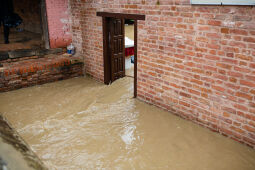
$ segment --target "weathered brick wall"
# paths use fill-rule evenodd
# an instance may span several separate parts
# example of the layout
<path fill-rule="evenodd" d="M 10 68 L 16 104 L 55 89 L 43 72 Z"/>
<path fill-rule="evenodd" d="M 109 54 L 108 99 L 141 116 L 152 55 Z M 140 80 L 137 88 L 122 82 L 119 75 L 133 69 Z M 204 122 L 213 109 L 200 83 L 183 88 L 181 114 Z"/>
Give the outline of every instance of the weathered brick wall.
<path fill-rule="evenodd" d="M 13 0 L 14 8 L 15 12 L 22 18 L 23 22 L 19 27 L 31 32 L 40 33 L 42 32 L 41 22 L 40 9 L 40 0 Z"/>
<path fill-rule="evenodd" d="M 102 19 L 96 16 L 97 11 L 117 12 L 142 14 L 146 14 L 146 21 L 138 21 L 138 98 L 163 108 L 192 121 L 251 146 L 255 148 L 255 30 L 255 7 L 247 6 L 206 6 L 190 5 L 190 0 L 158 0 L 139 0 L 101 0 L 85 1 L 71 0 L 72 15 L 80 17 L 80 26 L 73 29 L 73 34 L 82 33 L 82 50 L 85 60 L 85 67 L 86 71 L 97 79 L 103 80 L 103 62 Z"/>
<path fill-rule="evenodd" d="M 102 20 L 100 17 L 96 17 L 96 11 L 100 10 L 101 6 L 101 1 L 96 1 L 92 4 L 91 1 L 87 1 L 71 0 L 70 3 L 71 13 L 73 21 L 72 23 L 72 27 L 73 41 L 79 52 L 80 50 L 84 58 L 85 72 L 93 77 L 98 80 L 103 81 L 103 52 L 102 44 L 103 40 L 102 35 Z"/>
<path fill-rule="evenodd" d="M 68 0 L 46 0 L 46 7 L 48 19 L 48 24 L 49 34 L 50 44 L 51 48 L 64 47 L 65 47 L 71 43 L 72 39 L 72 37 L 70 33 L 70 20 L 69 16 L 70 16 L 68 8 Z"/>
<path fill-rule="evenodd" d="M 11 63 L 6 63 L 2 62 L 3 66 L 4 67 L 0 67 L 0 92 L 3 92 L 31 86 L 47 83 L 79 76 L 83 76 L 83 63 L 78 58 L 67 56 L 69 57 L 63 56 L 58 56 L 38 58 L 37 55 L 33 57 L 25 58 L 23 60 L 13 61 L 9 62 Z"/>
<path fill-rule="evenodd" d="M 75 1 L 70 0 L 69 3 L 69 8 L 71 21 L 70 25 L 72 34 L 72 41 L 74 45 L 76 48 L 76 52 L 81 53 L 82 53 L 82 24 L 80 19 L 82 18 L 82 15 L 80 11 L 80 4 L 75 2 Z"/>

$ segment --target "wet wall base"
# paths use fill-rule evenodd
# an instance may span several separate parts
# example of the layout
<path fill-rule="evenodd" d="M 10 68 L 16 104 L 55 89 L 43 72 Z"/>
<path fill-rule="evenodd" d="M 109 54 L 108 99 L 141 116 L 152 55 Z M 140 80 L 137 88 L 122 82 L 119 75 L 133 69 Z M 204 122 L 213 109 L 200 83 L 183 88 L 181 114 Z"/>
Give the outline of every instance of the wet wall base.
<path fill-rule="evenodd" d="M 81 76 L 83 75 L 83 62 L 76 57 L 65 56 L 63 55 L 58 56 L 54 55 L 50 55 L 46 57 L 40 58 L 36 57 L 38 56 L 31 57 L 28 59 L 19 61 L 2 63 L 3 67 L 0 67 L 0 92 L 4 92 L 21 88 L 42 84 L 70 78 Z"/>

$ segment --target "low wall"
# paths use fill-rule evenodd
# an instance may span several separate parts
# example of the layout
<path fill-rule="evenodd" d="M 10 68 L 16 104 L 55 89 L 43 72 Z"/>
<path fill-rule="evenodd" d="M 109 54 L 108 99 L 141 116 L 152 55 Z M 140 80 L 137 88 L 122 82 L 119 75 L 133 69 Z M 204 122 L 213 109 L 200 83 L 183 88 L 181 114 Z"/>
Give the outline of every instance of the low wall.
<path fill-rule="evenodd" d="M 50 56 L 42 58 L 32 59 L 25 60 L 7 63 L 2 63 L 4 67 L 0 67 L 0 92 L 3 92 L 17 89 L 46 83 L 76 77 L 83 75 L 83 63 L 79 59 L 75 57 L 63 56 L 54 56 L 52 57 Z"/>

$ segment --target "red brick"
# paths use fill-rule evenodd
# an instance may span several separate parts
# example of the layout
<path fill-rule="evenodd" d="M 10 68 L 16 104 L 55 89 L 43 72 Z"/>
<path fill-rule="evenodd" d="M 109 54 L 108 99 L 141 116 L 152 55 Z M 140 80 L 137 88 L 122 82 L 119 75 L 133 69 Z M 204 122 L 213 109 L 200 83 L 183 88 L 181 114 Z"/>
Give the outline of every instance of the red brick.
<path fill-rule="evenodd" d="M 221 26 L 221 21 L 211 20 L 209 20 L 208 23 L 208 25 L 217 26 Z"/>
<path fill-rule="evenodd" d="M 198 30 L 203 31 L 209 31 L 211 29 L 210 26 L 204 26 L 200 25 L 199 27 L 198 25 Z"/>
<path fill-rule="evenodd" d="M 229 32 L 229 28 L 221 28 L 221 33 L 228 34 Z"/>
<path fill-rule="evenodd" d="M 246 68 L 238 67 L 235 66 L 234 69 L 236 71 L 245 73 L 249 73 L 251 70 Z"/>
<path fill-rule="evenodd" d="M 225 88 L 218 86 L 212 85 L 212 88 L 218 91 L 224 92 L 225 90 Z"/>
<path fill-rule="evenodd" d="M 176 24 L 176 28 L 187 29 L 187 25 L 183 24 Z"/>
<path fill-rule="evenodd" d="M 228 43 L 230 44 L 228 45 L 241 48 L 246 48 L 246 44 L 241 42 L 236 41 L 232 41 Z"/>
<path fill-rule="evenodd" d="M 242 35 L 248 35 L 247 31 L 245 30 L 236 29 L 232 29 L 231 28 L 230 33 Z"/>
<path fill-rule="evenodd" d="M 189 93 L 195 94 L 196 95 L 200 95 L 200 92 L 192 89 L 188 89 Z"/>
<path fill-rule="evenodd" d="M 223 116 L 226 117 L 230 117 L 230 114 L 226 112 L 223 112 Z"/>
<path fill-rule="evenodd" d="M 213 49 L 220 49 L 220 45 L 214 44 L 207 44 L 207 47 Z"/>
<path fill-rule="evenodd" d="M 237 54 L 236 57 L 242 59 L 242 60 L 246 60 L 251 61 L 252 59 L 252 57 L 250 56 L 239 54 Z"/>
<path fill-rule="evenodd" d="M 250 68 L 251 68 L 255 69 L 255 63 L 250 63 Z"/>
<path fill-rule="evenodd" d="M 243 74 L 238 72 L 229 71 L 228 74 L 229 76 L 234 77 L 242 78 L 243 76 Z M 236 82 L 236 78 L 235 80 L 232 78 L 231 77 L 232 82 Z"/>
<path fill-rule="evenodd" d="M 236 132 L 243 134 L 245 133 L 244 130 L 241 129 L 233 126 L 229 127 Z"/>
<path fill-rule="evenodd" d="M 223 58 L 222 61 L 223 62 L 231 64 L 237 64 L 239 62 L 236 60 L 227 58 Z"/>
<path fill-rule="evenodd" d="M 255 127 L 252 127 L 245 125 L 244 124 L 243 128 L 248 131 L 254 133 L 255 133 Z"/>
<path fill-rule="evenodd" d="M 206 55 L 205 58 L 212 60 L 220 60 L 220 57 L 211 55 Z"/>
<path fill-rule="evenodd" d="M 216 66 L 226 69 L 231 69 L 232 67 L 232 65 L 225 64 L 221 63 L 216 63 Z"/>
<path fill-rule="evenodd" d="M 180 92 L 179 95 L 187 98 L 191 98 L 191 95 L 183 92 Z"/>
<path fill-rule="evenodd" d="M 237 91 L 236 96 L 250 100 L 252 100 L 253 96 L 249 95 L 245 93 L 239 92 L 238 93 Z"/>
<path fill-rule="evenodd" d="M 253 89 L 249 91 L 251 92 L 249 93 L 253 93 L 251 94 L 255 95 L 255 89 Z"/>
<path fill-rule="evenodd" d="M 254 129 L 255 127 L 255 121 L 249 121 L 249 125 L 253 127 Z M 254 135 L 255 135 L 255 134 L 254 133 Z"/>
<path fill-rule="evenodd" d="M 248 108 L 245 106 L 238 104 L 234 104 L 234 107 L 240 110 L 244 111 L 248 111 Z"/>
<path fill-rule="evenodd" d="M 205 42 L 209 42 L 209 39 L 206 37 L 198 37 L 197 36 L 196 41 Z"/>
<path fill-rule="evenodd" d="M 251 37 L 246 37 L 245 36 L 244 41 L 248 42 L 255 43 L 255 38 Z"/>
<path fill-rule="evenodd" d="M 254 107 L 255 109 L 255 103 L 251 102 L 249 104 L 250 107 Z"/>
<path fill-rule="evenodd" d="M 203 84 L 203 82 L 195 79 L 191 79 L 191 83 L 192 82 L 196 84 L 201 85 Z"/>
<path fill-rule="evenodd" d="M 240 84 L 243 85 L 251 87 L 255 87 L 255 82 L 248 81 L 244 80 L 240 80 Z"/>
<path fill-rule="evenodd" d="M 182 106 L 190 107 L 190 104 L 187 103 L 183 101 L 179 101 L 179 104 L 184 105 Z"/>

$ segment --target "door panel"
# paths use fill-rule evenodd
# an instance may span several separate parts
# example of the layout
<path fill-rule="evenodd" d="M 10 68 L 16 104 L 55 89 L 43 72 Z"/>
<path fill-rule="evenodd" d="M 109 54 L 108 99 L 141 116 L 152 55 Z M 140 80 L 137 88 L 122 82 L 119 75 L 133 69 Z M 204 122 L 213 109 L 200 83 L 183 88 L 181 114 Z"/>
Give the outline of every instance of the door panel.
<path fill-rule="evenodd" d="M 124 34 L 124 19 L 120 19 L 112 18 L 110 20 L 110 36 L 109 40 L 110 44 L 109 48 L 110 48 L 111 67 L 111 80 L 112 82 L 116 80 L 125 76 L 125 44 L 124 39 L 125 41 Z"/>

